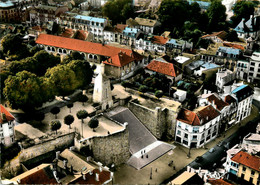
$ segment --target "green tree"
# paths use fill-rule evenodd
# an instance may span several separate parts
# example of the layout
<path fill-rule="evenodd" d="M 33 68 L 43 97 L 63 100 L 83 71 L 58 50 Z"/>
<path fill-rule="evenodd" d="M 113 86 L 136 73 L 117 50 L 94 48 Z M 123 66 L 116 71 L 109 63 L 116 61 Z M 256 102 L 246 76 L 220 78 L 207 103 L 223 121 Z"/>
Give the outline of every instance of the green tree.
<path fill-rule="evenodd" d="M 42 89 L 40 77 L 39 79 L 35 74 L 25 71 L 18 72 L 16 76 L 9 76 L 5 81 L 4 95 L 7 100 L 8 104 L 13 108 L 16 109 L 20 108 L 26 111 L 27 110 L 31 110 L 42 105 L 43 102 L 45 101 L 44 96 L 44 90 Z"/>
<path fill-rule="evenodd" d="M 163 96 L 163 92 L 161 90 L 157 90 L 155 93 L 155 96 L 159 99 Z"/>
<path fill-rule="evenodd" d="M 108 1 L 102 8 L 102 14 L 107 17 L 111 20 L 113 24 L 115 24 L 119 23 L 124 22 L 130 17 L 134 16 L 134 10 L 131 4 L 133 2 L 130 0 L 111 0 L 113 1 Z"/>
<path fill-rule="evenodd" d="M 73 70 L 71 70 L 68 66 L 64 65 L 59 65 L 52 68 L 48 69 L 45 75 L 45 76 L 50 82 L 51 89 L 53 89 L 53 94 L 60 96 L 65 96 L 72 93 L 73 91 L 79 87 L 79 83 Z"/>
<path fill-rule="evenodd" d="M 57 134 L 57 129 L 58 131 L 61 127 L 61 122 L 58 120 L 53 120 L 52 122 L 51 120 L 50 127 L 51 125 L 51 130 L 54 131 L 56 131 L 56 136 Z"/>
<path fill-rule="evenodd" d="M 71 112 L 71 108 L 73 107 L 73 103 L 69 103 L 68 105 L 67 103 L 67 106 L 70 110 L 70 114 Z"/>
<path fill-rule="evenodd" d="M 230 30 L 232 31 L 228 32 L 226 39 L 227 40 L 232 42 L 235 41 L 239 41 L 239 39 L 236 31 L 234 30 Z"/>
<path fill-rule="evenodd" d="M 58 107 L 53 107 L 50 111 L 51 113 L 55 115 L 55 119 L 57 119 L 57 115 L 60 111 L 60 108 Z"/>
<path fill-rule="evenodd" d="M 93 129 L 93 132 L 95 132 L 95 128 L 97 128 L 99 124 L 99 123 L 98 119 L 94 118 L 93 118 L 88 122 L 88 126 Z"/>
<path fill-rule="evenodd" d="M 87 111 L 85 110 L 79 110 L 76 115 L 78 119 L 81 119 L 82 123 L 84 123 L 84 119 L 86 119 L 89 115 Z"/>
<path fill-rule="evenodd" d="M 84 103 L 88 101 L 88 97 L 86 95 L 82 95 L 79 97 L 79 101 L 82 102 L 83 107 L 84 105 Z"/>
<path fill-rule="evenodd" d="M 84 55 L 79 53 L 78 51 L 73 51 L 71 54 L 72 59 L 75 60 L 84 60 Z"/>
<path fill-rule="evenodd" d="M 222 23 L 226 21 L 226 9 L 224 5 L 223 6 L 220 0 L 213 0 L 208 10 L 207 9 L 207 14 L 209 19 L 208 30 L 208 32 L 217 31 L 222 30 L 219 27 L 220 23 L 222 22 Z"/>
<path fill-rule="evenodd" d="M 10 55 L 15 54 L 19 48 L 20 50 L 22 46 L 22 40 L 19 35 L 11 34 L 6 34 L 8 35 L 4 36 L 1 42 L 2 48 L 4 53 L 7 54 L 9 52 Z"/>
<path fill-rule="evenodd" d="M 138 90 L 139 91 L 143 93 L 143 94 L 147 92 L 148 91 L 148 87 L 144 85 L 141 85 Z"/>
<path fill-rule="evenodd" d="M 10 74 L 11 76 L 11 72 L 9 70 L 5 70 L 3 69 L 0 73 L 0 79 L 1 83 L 0 83 L 1 97 L 3 96 L 3 90 L 5 86 L 5 83 L 4 83 L 6 79 L 7 79 Z"/>
<path fill-rule="evenodd" d="M 77 81 L 79 84 L 80 89 L 81 88 L 84 88 L 91 83 L 93 75 L 93 71 L 89 63 L 89 62 L 82 60 L 74 60 L 70 62 L 67 65 L 70 69 L 74 71 L 74 72 L 77 77 Z"/>
<path fill-rule="evenodd" d="M 129 88 L 130 83 L 127 81 L 122 81 L 121 84 L 125 89 L 125 91 L 128 86 Z"/>
<path fill-rule="evenodd" d="M 233 26 L 236 27 L 242 19 L 243 18 L 244 18 L 246 22 L 250 17 L 250 15 L 254 15 L 254 10 L 255 4 L 251 1 L 239 1 L 234 5 L 233 9 L 234 15 L 231 17 L 232 23 Z"/>
<path fill-rule="evenodd" d="M 38 121 L 42 122 L 44 120 L 45 116 L 45 114 L 40 112 L 38 113 L 34 113 L 33 116 L 36 121 Z"/>
<path fill-rule="evenodd" d="M 72 115 L 68 115 L 64 117 L 64 124 L 68 125 L 69 127 L 69 129 L 71 129 L 71 125 L 74 121 L 74 117 Z"/>
<path fill-rule="evenodd" d="M 81 128 L 82 132 L 82 138 L 83 136 L 83 127 L 84 119 L 86 119 L 89 115 L 87 111 L 85 110 L 79 110 L 76 115 L 78 119 L 81 119 L 82 123 L 81 121 L 81 125 L 82 129 Z"/>

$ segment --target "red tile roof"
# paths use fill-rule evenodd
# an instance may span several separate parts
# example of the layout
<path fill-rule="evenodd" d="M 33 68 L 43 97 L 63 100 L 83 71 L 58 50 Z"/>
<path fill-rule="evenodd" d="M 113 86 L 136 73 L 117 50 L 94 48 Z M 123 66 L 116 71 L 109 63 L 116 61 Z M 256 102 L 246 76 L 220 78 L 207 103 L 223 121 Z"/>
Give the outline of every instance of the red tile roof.
<path fill-rule="evenodd" d="M 35 30 L 38 31 L 43 31 L 44 29 L 39 26 L 35 26 L 31 28 Z"/>
<path fill-rule="evenodd" d="M 103 62 L 106 64 L 115 66 L 120 67 L 124 66 L 134 61 L 135 59 L 122 52 L 119 53 L 114 56 L 113 56 L 105 61 Z"/>
<path fill-rule="evenodd" d="M 245 151 L 241 151 L 239 152 L 232 157 L 231 160 L 238 163 L 248 167 L 259 172 L 260 172 L 260 157 L 256 156 L 253 156 L 248 153 L 244 152 Z"/>
<path fill-rule="evenodd" d="M 65 29 L 65 30 L 60 36 L 68 38 L 71 38 L 74 34 L 74 33 L 73 29 Z"/>
<path fill-rule="evenodd" d="M 1 115 L 0 116 L 0 124 L 1 124 L 5 123 L 3 119 L 2 118 L 2 113 L 5 114 L 6 118 L 6 121 L 13 121 L 15 119 L 11 114 L 11 113 L 6 110 L 3 106 L 4 105 L 0 104 L 0 111 Z"/>
<path fill-rule="evenodd" d="M 227 182 L 222 179 L 208 179 L 208 183 L 210 183 L 212 185 L 232 185 L 232 184 Z"/>
<path fill-rule="evenodd" d="M 245 49 L 245 47 L 241 45 L 233 43 L 228 42 L 224 42 L 223 45 L 229 47 L 236 48 L 234 49 L 239 49 L 244 51 Z"/>
<path fill-rule="evenodd" d="M 220 113 L 210 105 L 207 106 L 195 113 L 195 112 L 185 109 L 181 109 L 177 117 L 177 120 L 181 121 L 188 124 L 195 126 L 199 126 L 204 124 L 210 121 L 220 115 Z"/>
<path fill-rule="evenodd" d="M 77 32 L 76 39 L 82 40 L 86 40 L 88 36 L 88 32 L 83 30 L 78 30 Z"/>
<path fill-rule="evenodd" d="M 116 27 L 115 27 L 118 32 L 122 33 L 123 31 L 128 25 L 124 24 L 117 24 Z"/>
<path fill-rule="evenodd" d="M 214 101 L 214 105 L 215 104 L 217 109 L 220 111 L 226 106 L 229 104 L 223 101 L 223 100 L 218 98 L 213 94 L 211 95 L 207 98 L 209 102 L 213 103 Z"/>
<path fill-rule="evenodd" d="M 125 52 L 129 55 L 132 53 L 132 50 L 128 49 L 119 48 L 107 45 L 103 45 L 99 43 L 96 43 L 85 41 L 69 38 L 65 38 L 63 37 L 45 34 L 40 34 L 38 38 L 36 39 L 36 43 L 39 44 L 52 46 L 60 48 L 70 49 L 71 50 L 100 55 L 109 57 L 117 55 L 120 51 Z"/>
<path fill-rule="evenodd" d="M 171 63 L 167 63 L 154 60 L 153 61 L 149 63 L 146 67 L 146 69 L 157 72 L 163 74 L 174 77 L 176 77 L 175 68 L 174 70 L 174 65 Z"/>
<path fill-rule="evenodd" d="M 202 38 L 211 37 L 217 36 L 218 37 L 222 40 L 224 40 L 226 38 L 227 34 L 225 31 L 221 31 L 219 32 L 214 32 L 214 33 L 202 36 Z"/>
<path fill-rule="evenodd" d="M 34 173 L 29 174 L 29 175 L 24 177 L 21 179 L 19 184 L 58 184 L 52 173 L 52 171 L 49 166 L 48 166 L 44 168 L 34 172 Z"/>
<path fill-rule="evenodd" d="M 225 102 L 229 104 L 236 102 L 236 99 L 230 95 L 227 95 L 224 99 Z"/>
<path fill-rule="evenodd" d="M 197 115 L 197 114 L 192 111 L 185 109 L 181 109 L 177 117 L 177 121 L 178 120 L 185 123 L 196 126 L 200 125 L 200 121 Z"/>
<path fill-rule="evenodd" d="M 85 176 L 86 180 L 83 179 L 83 177 L 81 177 L 69 183 L 70 184 L 102 184 L 110 179 L 110 172 L 108 171 L 104 171 L 104 169 L 101 173 L 98 169 L 94 169 L 93 172 L 93 173 L 91 176 L 88 172 Z M 99 174 L 99 181 L 96 181 L 96 173 Z"/>
<path fill-rule="evenodd" d="M 163 45 L 166 44 L 169 39 L 162 36 L 153 36 L 152 41 L 153 39 L 153 43 L 159 44 Z"/>

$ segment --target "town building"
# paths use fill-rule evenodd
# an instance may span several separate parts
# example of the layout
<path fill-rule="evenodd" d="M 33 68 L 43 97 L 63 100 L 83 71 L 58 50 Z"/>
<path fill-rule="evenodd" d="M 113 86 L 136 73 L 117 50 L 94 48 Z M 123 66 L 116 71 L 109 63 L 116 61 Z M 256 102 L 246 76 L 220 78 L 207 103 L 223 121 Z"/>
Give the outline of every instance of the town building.
<path fill-rule="evenodd" d="M 260 157 L 256 155 L 253 155 L 243 151 L 240 151 L 234 155 L 231 159 L 231 166 L 234 168 L 230 169 L 230 171 L 231 173 L 238 177 L 251 183 L 255 185 L 258 185 L 260 181 Z"/>
<path fill-rule="evenodd" d="M 15 142 L 14 133 L 14 128 L 15 124 L 14 122 L 15 118 L 14 117 L 10 112 L 6 110 L 2 104 L 0 104 L 0 111 L 1 115 L 0 120 L 0 139 L 2 144 L 6 146 L 9 146 Z"/>
<path fill-rule="evenodd" d="M 21 21 L 22 17 L 22 11 L 20 11 L 20 9 L 18 5 L 19 3 L 19 1 L 14 1 L 8 0 L 6 1 L 1 1 L 0 4 L 0 18 L 1 22 L 10 22 Z"/>
<path fill-rule="evenodd" d="M 241 121 L 246 118 L 246 117 L 250 115 L 252 106 L 252 103 L 254 91 L 249 85 L 242 85 L 234 89 L 231 93 L 232 96 L 236 98 L 237 102 L 237 108 L 238 106 L 236 122 L 237 123 Z"/>
<path fill-rule="evenodd" d="M 218 32 L 213 32 L 215 33 L 205 35 L 200 38 L 205 39 L 206 39 L 210 40 L 215 43 L 223 43 L 225 40 L 227 36 L 227 33 L 225 31 L 222 31 Z"/>
<path fill-rule="evenodd" d="M 190 148 L 198 148 L 204 146 L 204 145 L 212 140 L 217 137 L 218 132 L 219 128 L 220 114 L 212 105 L 206 105 L 208 106 L 198 107 L 196 110 L 192 111 L 182 108 L 178 114 L 176 128 L 175 141 L 178 142 L 184 146 Z"/>
<path fill-rule="evenodd" d="M 188 1 L 189 4 L 195 3 L 195 2 L 199 4 L 200 7 L 202 12 L 203 12 L 207 11 L 211 4 L 211 2 L 199 1 L 195 0 L 197 1 L 189 0 Z"/>
<path fill-rule="evenodd" d="M 246 60 L 238 60 L 237 63 L 236 72 L 237 70 L 237 78 L 243 80 L 247 80 L 248 76 L 250 62 Z M 252 72 L 251 75 L 253 75 Z"/>
<path fill-rule="evenodd" d="M 227 69 L 223 68 L 217 70 L 219 71 L 216 74 L 216 82 L 215 84 L 217 87 L 218 92 L 224 92 L 224 89 L 223 89 L 226 84 L 233 82 L 236 78 L 236 72 L 233 72 Z"/>
<path fill-rule="evenodd" d="M 260 28 L 259 26 L 260 16 L 255 16 L 251 15 L 249 19 L 249 20 L 246 21 L 243 17 L 241 21 L 234 30 L 236 31 L 239 38 L 241 38 L 246 39 L 250 37 L 255 38 L 256 38 L 259 32 Z"/>
<path fill-rule="evenodd" d="M 126 24 L 130 27 L 136 28 L 141 30 L 143 32 L 147 34 L 152 34 L 154 33 L 154 29 L 162 24 L 159 21 L 150 19 L 136 17 L 135 19 L 129 18 L 131 19 L 126 20 Z"/>
<path fill-rule="evenodd" d="M 249 65 L 247 69 L 248 69 L 248 73 L 247 77 L 248 81 L 256 83 L 259 83 L 260 79 L 260 52 L 254 52 L 250 58 L 250 60 Z"/>
<path fill-rule="evenodd" d="M 65 55 L 69 54 L 73 51 L 77 51 L 81 53 L 88 62 L 93 65 L 94 63 L 97 67 L 97 71 L 101 70 L 100 69 L 100 64 L 104 61 L 105 65 L 106 63 L 105 73 L 109 76 L 117 78 L 121 78 L 131 72 L 139 68 L 143 67 L 144 63 L 144 57 L 132 50 L 128 49 L 119 48 L 107 45 L 74 39 L 51 35 L 45 34 L 41 34 L 36 40 L 36 42 L 39 46 L 44 48 L 47 52 L 56 54 L 57 55 Z"/>
<path fill-rule="evenodd" d="M 169 183 L 169 185 L 178 185 L 195 184 L 204 184 L 204 181 L 203 180 L 197 173 L 185 171 L 186 172 L 184 172 Z"/>
<path fill-rule="evenodd" d="M 215 70 L 215 71 L 221 67 L 221 66 L 218 65 L 213 63 L 208 62 L 204 62 L 201 66 L 198 66 L 200 67 L 194 70 L 194 75 L 197 76 L 202 76 L 203 72 L 204 74 L 209 71 Z"/>
<path fill-rule="evenodd" d="M 162 60 L 152 60 L 145 68 L 145 72 L 150 74 L 157 73 L 165 75 L 172 83 L 178 81 L 182 79 L 182 73 L 181 69 L 180 69 L 176 66 L 173 65 L 175 64 L 165 62 Z"/>
<path fill-rule="evenodd" d="M 187 49 L 192 50 L 193 46 L 193 44 L 194 43 L 183 40 L 179 39 L 178 40 L 176 39 L 169 39 L 166 44 L 166 48 L 168 52 L 169 51 L 173 53 L 174 55 L 178 55 L 182 53 L 183 51 Z"/>

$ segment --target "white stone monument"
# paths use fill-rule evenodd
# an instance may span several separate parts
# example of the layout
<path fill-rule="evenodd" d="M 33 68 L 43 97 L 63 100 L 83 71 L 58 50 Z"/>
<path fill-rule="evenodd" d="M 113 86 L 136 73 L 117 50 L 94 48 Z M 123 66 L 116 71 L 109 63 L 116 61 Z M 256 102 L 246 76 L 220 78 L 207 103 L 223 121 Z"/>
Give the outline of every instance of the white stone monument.
<path fill-rule="evenodd" d="M 96 103 L 100 103 L 102 110 L 104 110 L 112 107 L 113 105 L 112 95 L 111 90 L 109 77 L 108 79 L 104 74 L 105 69 L 105 64 L 102 63 L 101 65 L 100 72 L 96 78 L 95 79 L 93 97 L 93 102 Z"/>

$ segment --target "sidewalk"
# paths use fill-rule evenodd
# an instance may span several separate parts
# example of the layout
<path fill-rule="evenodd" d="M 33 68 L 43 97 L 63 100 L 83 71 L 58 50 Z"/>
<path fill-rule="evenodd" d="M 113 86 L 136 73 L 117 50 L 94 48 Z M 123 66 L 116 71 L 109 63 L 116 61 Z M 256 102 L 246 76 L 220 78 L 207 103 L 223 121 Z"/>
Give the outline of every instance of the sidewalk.
<path fill-rule="evenodd" d="M 200 156 L 207 152 L 207 150 L 211 148 L 224 139 L 222 135 L 204 146 L 208 149 L 199 148 L 201 149 L 191 149 L 191 158 L 187 159 L 188 149 L 176 143 L 173 144 L 177 147 L 173 151 L 169 152 L 147 166 L 140 170 L 136 170 L 128 165 L 124 164 L 117 168 L 115 172 L 114 181 L 115 184 L 155 184 L 159 184 L 183 168 L 194 160 L 198 156 Z M 254 105 L 250 116 L 245 119 L 241 122 L 241 126 L 246 124 L 248 121 L 252 120 L 259 115 L 258 109 Z M 237 124 L 232 127 L 227 131 L 226 130 L 225 138 L 227 138 L 231 135 L 235 133 L 240 126 Z M 168 166 L 168 163 L 173 160 L 173 165 L 175 166 L 175 170 L 171 167 Z M 150 179 L 151 169 L 152 171 L 152 179 Z M 157 172 L 155 171 L 157 167 Z"/>

